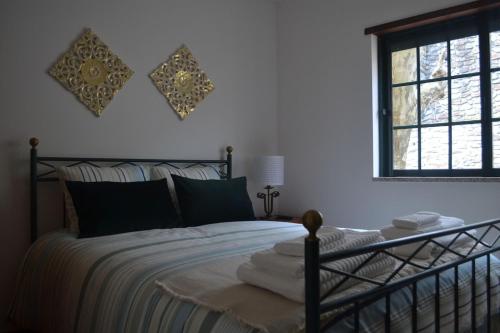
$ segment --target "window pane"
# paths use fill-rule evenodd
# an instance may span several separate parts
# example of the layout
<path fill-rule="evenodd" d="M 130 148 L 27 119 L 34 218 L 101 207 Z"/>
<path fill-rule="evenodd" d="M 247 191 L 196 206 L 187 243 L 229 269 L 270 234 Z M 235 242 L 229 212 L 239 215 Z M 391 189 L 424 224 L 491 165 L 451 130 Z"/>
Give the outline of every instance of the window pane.
<path fill-rule="evenodd" d="M 492 126 L 493 138 L 493 167 L 496 168 L 500 168 L 500 122 L 494 122 Z"/>
<path fill-rule="evenodd" d="M 422 143 L 421 164 L 422 169 L 448 169 L 448 126 L 441 126 L 439 127 L 421 128 Z"/>
<path fill-rule="evenodd" d="M 457 79 L 453 79 L 451 83 L 452 103 L 452 121 L 457 121 L 480 120 L 481 118 L 480 80 L 479 76 Z"/>
<path fill-rule="evenodd" d="M 417 122 L 417 90 L 416 85 L 411 85 L 409 86 L 405 86 L 393 88 L 392 100 L 393 116 L 393 126 L 411 125 L 415 125 Z"/>
<path fill-rule="evenodd" d="M 495 72 L 491 73 L 491 82 L 492 108 L 492 117 L 496 118 L 500 117 L 500 72 Z"/>
<path fill-rule="evenodd" d="M 470 125 L 457 125 L 452 127 L 452 136 L 453 140 L 452 153 L 452 169 L 482 169 L 482 152 L 481 129 L 481 124 L 472 124 Z"/>
<path fill-rule="evenodd" d="M 392 54 L 392 82 L 393 84 L 409 82 L 416 81 L 417 77 L 416 72 L 417 68 L 416 53 L 416 48 L 412 48 L 414 49 L 410 49 L 394 52 Z"/>
<path fill-rule="evenodd" d="M 448 64 L 447 45 L 446 41 L 441 43 L 433 44 L 420 47 L 420 78 L 421 80 L 437 78 L 442 77 L 446 77 L 448 70 Z"/>
<path fill-rule="evenodd" d="M 418 129 L 401 129 L 399 130 L 393 130 L 393 168 L 396 170 L 401 170 L 418 169 Z"/>
<path fill-rule="evenodd" d="M 490 33 L 490 50 L 491 68 L 496 68 L 500 67 L 500 32 L 496 31 L 498 32 L 494 32 Z"/>
<path fill-rule="evenodd" d="M 473 36 L 464 38 L 450 41 L 451 65 L 451 71 L 452 75 L 467 74 L 465 73 L 479 72 L 480 65 L 479 64 L 479 40 L 478 36 Z"/>
<path fill-rule="evenodd" d="M 447 81 L 439 81 L 437 82 L 425 83 L 421 85 L 421 121 L 423 124 L 442 123 L 448 121 L 448 92 Z"/>

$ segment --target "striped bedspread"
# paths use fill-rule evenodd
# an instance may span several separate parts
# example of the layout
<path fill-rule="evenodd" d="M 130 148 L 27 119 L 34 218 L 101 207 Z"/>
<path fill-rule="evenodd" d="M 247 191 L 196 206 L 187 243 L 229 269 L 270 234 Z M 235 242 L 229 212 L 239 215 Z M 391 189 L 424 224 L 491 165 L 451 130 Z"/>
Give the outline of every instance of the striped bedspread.
<path fill-rule="evenodd" d="M 455 314 L 458 313 L 459 332 L 472 332 L 472 318 L 474 314 L 476 328 L 482 328 L 481 332 L 485 331 L 487 308 L 487 299 L 486 286 L 487 272 L 486 257 L 476 258 L 475 267 L 475 315 L 472 311 L 472 266 L 470 262 L 460 265 L 458 269 L 458 311 L 455 310 L 455 274 L 453 269 L 442 272 L 439 279 L 439 321 L 436 320 L 436 277 L 432 276 L 418 281 L 417 288 L 418 305 L 417 310 L 417 333 L 431 333 L 436 332 L 436 321 L 439 325 L 441 332 L 455 332 Z M 391 332 L 412 332 L 412 286 L 397 290 L 390 295 L 390 322 Z M 386 299 L 382 298 L 360 311 L 360 332 L 385 332 Z M 490 280 L 491 314 L 496 315 L 497 319 L 493 323 L 493 332 L 500 332 L 498 317 L 500 310 L 500 263 L 496 257 L 492 255 L 490 265 L 491 269 Z M 333 333 L 352 332 L 355 326 L 352 316 L 340 322 L 327 331 Z M 346 294 L 359 292 L 368 288 L 363 283 L 350 289 Z M 438 265 L 447 263 L 456 258 L 452 255 L 446 255 L 438 261 Z M 414 269 L 405 269 L 398 277 L 404 277 L 413 273 Z M 464 253 L 470 247 L 463 247 Z"/>
<path fill-rule="evenodd" d="M 13 321 L 25 328 L 46 332 L 152 332 L 186 333 L 261 332 L 256 329 L 241 323 L 228 314 L 211 311 L 204 307 L 173 298 L 156 286 L 155 281 L 168 279 L 170 275 L 221 259 L 248 254 L 271 247 L 277 242 L 305 235 L 306 231 L 301 225 L 266 221 L 220 223 L 192 228 L 144 231 L 96 238 L 76 239 L 74 235 L 66 232 L 56 232 L 45 235 L 30 248 L 20 271 L 15 299 L 12 305 L 10 316 Z M 392 321 L 393 331 L 403 332 L 409 329 L 410 290 L 400 290 L 391 297 Z M 419 317 L 421 321 L 418 331 L 432 332 L 434 284 L 424 281 L 419 284 Z M 360 326 L 365 333 L 383 331 L 385 303 L 376 303 L 362 312 Z M 461 268 L 461 312 L 464 328 L 470 317 L 470 269 L 464 264 Z M 450 277 L 443 273 L 441 310 L 442 322 L 452 322 L 453 290 Z M 478 321 L 483 318 L 485 307 L 484 262 L 478 261 L 475 267 L 478 273 L 476 298 Z M 494 310 L 498 310 L 498 275 L 500 271 L 498 262 L 492 259 L 492 278 Z M 335 327 L 333 332 L 349 331 L 353 321 L 348 319 Z M 343 293 L 360 291 L 355 287 Z"/>
<path fill-rule="evenodd" d="M 135 332 L 194 332 L 218 333 L 235 332 L 256 332 L 259 331 L 241 324 L 229 315 L 210 311 L 205 308 L 171 298 L 157 287 L 155 280 L 163 280 L 176 271 L 194 267 L 198 264 L 238 255 L 251 253 L 271 247 L 277 242 L 307 234 L 301 225 L 288 223 L 263 221 L 221 223 L 192 228 L 144 231 L 96 238 L 76 239 L 74 235 L 63 232 L 50 233 L 38 240 L 28 252 L 20 273 L 16 295 L 11 311 L 11 318 L 22 327 L 47 332 Z"/>

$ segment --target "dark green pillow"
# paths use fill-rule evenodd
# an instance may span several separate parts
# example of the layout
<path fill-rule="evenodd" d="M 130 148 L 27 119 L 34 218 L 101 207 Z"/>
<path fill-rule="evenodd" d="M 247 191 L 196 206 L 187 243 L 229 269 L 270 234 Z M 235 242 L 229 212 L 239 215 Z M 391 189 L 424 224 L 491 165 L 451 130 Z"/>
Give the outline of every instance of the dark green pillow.
<path fill-rule="evenodd" d="M 183 227 L 196 226 L 213 223 L 234 221 L 255 220 L 255 217 L 252 204 L 247 191 L 247 184 L 246 177 L 237 178 L 226 180 L 198 180 L 172 175 L 182 215 Z"/>
<path fill-rule="evenodd" d="M 162 180 L 124 183 L 118 182 L 89 182 L 67 181 L 66 185 L 72 197 L 79 220 L 79 238 L 94 237 L 143 230 L 179 227 L 179 217 L 172 203 L 166 179 Z"/>

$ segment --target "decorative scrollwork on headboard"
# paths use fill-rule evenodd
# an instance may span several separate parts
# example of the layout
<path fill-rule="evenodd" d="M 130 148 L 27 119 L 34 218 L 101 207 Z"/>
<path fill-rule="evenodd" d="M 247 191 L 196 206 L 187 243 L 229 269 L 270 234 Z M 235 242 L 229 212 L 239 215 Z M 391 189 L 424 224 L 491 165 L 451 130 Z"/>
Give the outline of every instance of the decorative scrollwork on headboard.
<path fill-rule="evenodd" d="M 117 167 L 127 165 L 140 165 L 160 166 L 165 165 L 173 168 L 182 169 L 190 168 L 198 166 L 210 167 L 223 179 L 228 179 L 232 178 L 232 156 L 233 148 L 230 146 L 226 147 L 226 155 L 225 159 L 206 160 L 170 159 L 119 158 L 61 157 L 50 157 L 38 156 L 37 146 L 40 144 L 38 138 L 31 138 L 29 141 L 31 147 L 30 154 L 30 210 L 31 240 L 32 242 L 36 240 L 38 236 L 38 182 L 53 182 L 58 181 L 57 172 L 57 168 L 63 166 L 70 167 L 84 164 L 95 167 Z"/>

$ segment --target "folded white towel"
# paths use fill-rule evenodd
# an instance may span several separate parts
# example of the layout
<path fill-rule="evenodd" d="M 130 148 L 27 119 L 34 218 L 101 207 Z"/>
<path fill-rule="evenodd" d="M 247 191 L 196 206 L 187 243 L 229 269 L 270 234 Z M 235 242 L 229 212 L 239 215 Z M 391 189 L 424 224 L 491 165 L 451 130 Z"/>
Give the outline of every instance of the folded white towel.
<path fill-rule="evenodd" d="M 433 239 L 437 242 L 442 245 L 448 246 L 455 237 L 456 239 L 457 233 Z M 474 240 L 467 235 L 463 234 L 462 234 L 453 242 L 452 246 L 461 246 L 466 243 Z M 477 231 L 476 229 L 472 229 L 467 231 L 467 233 L 473 236 L 477 236 Z"/>
<path fill-rule="evenodd" d="M 419 211 L 415 214 L 431 215 L 436 215 L 440 217 L 441 215 L 440 213 L 429 211 Z"/>
<path fill-rule="evenodd" d="M 305 268 L 304 261 L 304 257 L 299 257 L 289 256 L 278 253 L 272 249 L 270 249 L 254 253 L 250 258 L 250 260 L 257 268 L 283 275 L 299 278 L 303 278 Z M 338 260 L 328 264 L 328 266 L 336 269 L 349 272 L 353 270 L 360 264 L 369 258 L 372 254 L 364 254 L 359 256 Z M 339 251 L 353 248 L 352 242 L 344 242 L 344 245 L 340 245 L 334 249 L 335 251 Z M 370 261 L 370 263 L 381 260 L 387 256 L 385 255 L 378 255 Z M 375 243 L 384 241 L 384 237 L 380 236 Z"/>
<path fill-rule="evenodd" d="M 419 242 L 417 243 L 413 243 L 401 246 L 394 248 L 393 253 L 396 255 L 404 257 L 408 257 L 412 255 L 423 242 Z M 432 244 L 427 244 L 427 245 L 420 249 L 419 252 L 414 255 L 413 258 L 420 259 L 427 259 L 430 257 L 434 247 Z"/>
<path fill-rule="evenodd" d="M 303 303 L 305 298 L 305 279 L 286 276 L 272 272 L 257 268 L 254 264 L 248 262 L 241 265 L 237 271 L 237 277 L 242 281 L 252 285 L 266 289 L 279 294 L 294 301 Z M 384 259 L 368 264 L 358 271 L 357 275 L 367 277 L 374 278 L 378 276 L 392 271 L 395 261 L 393 258 L 386 256 Z M 342 280 L 343 276 L 324 271 L 320 271 L 320 293 L 322 295 L 329 291 L 335 284 Z M 355 279 L 350 279 L 337 290 L 338 292 L 346 289 L 360 282 Z"/>
<path fill-rule="evenodd" d="M 367 231 L 363 232 L 348 230 L 339 230 L 336 227 L 334 231 L 328 230 L 322 230 L 327 227 L 324 227 L 319 230 L 318 235 L 320 241 L 319 245 L 321 253 L 336 251 L 338 246 L 349 244 L 347 248 L 352 248 L 357 247 L 375 242 L 380 236 L 380 231 Z M 274 249 L 277 253 L 290 256 L 303 257 L 304 255 L 304 237 L 301 237 L 275 244 Z"/>
<path fill-rule="evenodd" d="M 441 216 L 438 220 L 439 224 L 431 226 L 425 228 L 411 229 L 406 229 L 393 226 L 388 226 L 381 229 L 381 232 L 385 239 L 391 240 L 410 236 L 413 236 L 434 231 L 446 229 L 463 226 L 464 222 L 463 220 L 455 217 L 451 217 Z"/>
<path fill-rule="evenodd" d="M 284 275 L 299 278 L 304 277 L 305 266 L 303 257 L 285 255 L 278 253 L 272 249 L 254 253 L 251 257 L 251 261 L 257 268 L 272 272 L 278 273 Z M 338 244 L 333 250 L 338 251 L 354 248 L 368 244 L 385 241 L 383 237 L 379 235 L 375 241 L 371 241 L 371 234 L 367 237 L 363 237 L 365 233 L 349 231 L 346 230 L 345 237 L 337 242 Z M 340 260 L 328 264 L 333 268 L 345 271 L 351 271 L 368 258 L 372 254 L 366 254 Z M 386 256 L 378 255 L 370 263 L 381 259 Z"/>
<path fill-rule="evenodd" d="M 419 252 L 413 257 L 419 259 L 427 259 L 435 252 L 439 253 L 442 248 L 432 243 L 429 243 L 421 249 L 420 248 Z M 405 257 L 409 257 L 423 242 L 414 243 L 401 246 L 394 249 L 394 254 L 399 255 Z M 453 243 L 450 248 L 453 249 L 459 247 L 465 244 L 473 241 L 469 236 L 465 235 L 460 235 Z M 437 238 L 434 240 L 442 245 L 447 246 L 451 243 L 451 241 L 456 237 L 456 233 L 451 235 L 449 235 Z M 467 232 L 474 236 L 478 232 L 474 229 Z"/>
<path fill-rule="evenodd" d="M 393 219 L 392 224 L 396 227 L 407 229 L 411 229 L 414 230 L 420 228 L 427 227 L 439 224 L 440 214 L 431 212 L 421 211 L 416 213 L 400 217 Z"/>
<path fill-rule="evenodd" d="M 457 227 L 463 226 L 465 222 L 461 219 L 452 217 L 441 216 L 438 220 L 440 224 L 424 228 L 420 228 L 413 230 L 400 228 L 389 226 L 381 230 L 383 236 L 389 240 L 418 235 L 430 232 L 432 232 Z M 407 257 L 413 254 L 418 247 L 420 247 L 423 242 L 418 242 L 396 247 L 394 250 L 394 254 Z M 431 243 L 420 249 L 418 253 L 414 257 L 418 259 L 427 259 L 431 256 L 433 251 L 437 246 Z M 436 238 L 435 240 L 446 246 L 455 238 L 456 234 Z M 453 244 L 451 248 L 460 246 L 472 239 L 465 235 L 461 235 Z M 475 229 L 469 233 L 475 234 Z"/>

